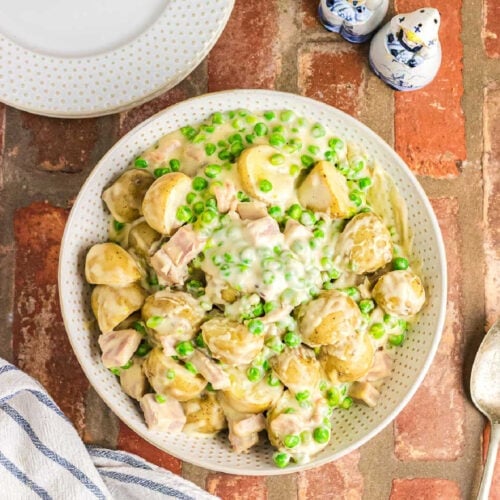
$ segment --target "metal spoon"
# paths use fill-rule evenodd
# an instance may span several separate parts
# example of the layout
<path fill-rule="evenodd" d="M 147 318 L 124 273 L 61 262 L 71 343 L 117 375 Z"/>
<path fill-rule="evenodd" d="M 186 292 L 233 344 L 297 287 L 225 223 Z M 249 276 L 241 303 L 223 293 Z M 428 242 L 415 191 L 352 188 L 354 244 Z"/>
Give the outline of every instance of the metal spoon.
<path fill-rule="evenodd" d="M 480 488 L 478 495 L 478 500 L 488 500 L 500 438 L 500 320 L 497 320 L 487 333 L 482 342 L 476 355 L 472 369 L 470 386 L 472 400 L 478 409 L 490 420 L 491 426 L 490 440 Z"/>

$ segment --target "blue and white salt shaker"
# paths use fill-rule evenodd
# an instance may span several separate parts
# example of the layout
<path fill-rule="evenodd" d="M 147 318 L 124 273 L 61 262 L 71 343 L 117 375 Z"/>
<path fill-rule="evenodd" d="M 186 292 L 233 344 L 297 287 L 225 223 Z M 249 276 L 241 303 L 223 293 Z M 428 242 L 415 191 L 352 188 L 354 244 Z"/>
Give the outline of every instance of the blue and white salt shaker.
<path fill-rule="evenodd" d="M 381 23 L 388 9 L 388 0 L 321 0 L 318 9 L 318 15 L 321 22 L 327 30 L 338 33 L 349 42 L 356 43 L 361 43 L 368 40 Z"/>
<path fill-rule="evenodd" d="M 405 91 L 420 89 L 431 82 L 438 72 L 441 62 L 441 47 L 438 36 L 440 21 L 440 14 L 435 8 L 422 8 L 407 14 L 400 14 L 396 16 L 376 33 L 371 42 L 369 54 L 370 65 L 375 74 L 393 89 Z"/>

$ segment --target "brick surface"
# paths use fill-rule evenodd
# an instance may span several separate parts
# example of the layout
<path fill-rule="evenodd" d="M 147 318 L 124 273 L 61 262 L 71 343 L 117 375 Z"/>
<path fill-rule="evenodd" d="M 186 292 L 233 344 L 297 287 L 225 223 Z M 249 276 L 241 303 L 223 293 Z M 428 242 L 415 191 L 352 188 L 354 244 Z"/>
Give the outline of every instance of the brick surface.
<path fill-rule="evenodd" d="M 363 496 L 364 481 L 359 469 L 360 452 L 357 450 L 336 461 L 323 466 L 307 471 L 298 474 L 298 500 L 307 500 L 311 499 L 320 500 L 334 499 L 339 500 L 360 500 Z"/>
<path fill-rule="evenodd" d="M 453 481 L 443 479 L 429 478 L 417 478 L 413 479 L 393 479 L 390 500 L 406 500 L 410 499 L 421 500 L 461 500 L 462 497 L 459 485 Z"/>
<path fill-rule="evenodd" d="M 317 15 L 319 0 L 301 0 L 301 13 L 302 25 L 306 28 L 318 28 L 322 26 L 318 19 Z M 331 34 L 333 36 L 339 36 Z"/>
<path fill-rule="evenodd" d="M 120 421 L 117 447 L 121 450 L 136 454 L 156 465 L 162 467 L 180 475 L 182 471 L 182 461 L 164 452 L 143 439 L 128 427 Z"/>
<path fill-rule="evenodd" d="M 490 88 L 486 94 L 484 112 L 484 143 L 485 151 L 483 164 L 484 186 L 484 215 L 486 268 L 485 285 L 485 295 L 487 323 L 491 325 L 500 315 L 500 144 L 499 140 L 500 134 L 500 88 Z"/>
<path fill-rule="evenodd" d="M 13 329 L 14 363 L 41 382 L 63 411 L 73 422 L 80 434 L 84 432 L 84 404 L 88 383 L 73 352 L 68 340 L 61 317 L 58 298 L 57 273 L 60 244 L 67 215 L 65 210 L 43 203 L 34 203 L 29 206 L 18 210 L 15 215 L 14 226 L 16 246 L 15 271 L 15 302 Z"/>
<path fill-rule="evenodd" d="M 228 23 L 222 35 L 208 56 L 208 85 L 209 91 L 214 91 L 238 88 L 274 88 L 281 64 L 278 47 L 279 30 L 277 25 L 278 9 L 276 0 L 254 0 L 250 2 L 243 0 L 236 0 L 235 5 Z"/>
<path fill-rule="evenodd" d="M 483 27 L 483 38 L 486 54 L 491 58 L 500 58 L 500 3 L 496 0 L 484 0 L 484 6 L 483 10 L 484 16 Z"/>
<path fill-rule="evenodd" d="M 395 453 L 397 458 L 404 461 L 415 460 L 455 460 L 462 454 L 465 442 L 464 427 L 465 411 L 461 369 L 463 361 L 462 344 L 463 340 L 462 321 L 460 308 L 462 265 L 460 256 L 459 233 L 457 217 L 458 203 L 455 198 L 440 198 L 431 200 L 443 234 L 446 249 L 448 268 L 448 302 L 445 327 L 438 351 L 424 382 L 408 405 L 395 420 Z"/>
<path fill-rule="evenodd" d="M 463 51 L 461 41 L 461 0 L 454 2 L 444 2 L 433 0 L 425 6 L 438 8 L 441 14 L 440 38 L 442 46 L 442 64 L 437 76 L 432 83 L 418 91 L 395 93 L 395 146 L 397 151 L 414 171 L 419 174 L 440 178 L 452 177 L 458 175 L 461 164 L 466 158 L 465 123 L 461 102 L 463 93 L 462 64 Z M 396 0 L 396 11 L 405 12 L 413 11 L 422 6 L 421 0 Z"/>
<path fill-rule="evenodd" d="M 209 493 L 219 496 L 223 500 L 267 500 L 267 490 L 265 481 L 265 477 L 251 476 L 242 476 L 219 473 L 212 473 L 207 476 L 206 484 L 206 488 Z"/>
<path fill-rule="evenodd" d="M 121 113 L 119 121 L 119 134 L 120 136 L 124 135 L 140 123 L 150 117 L 166 108 L 183 100 L 189 97 L 188 94 L 180 84 L 154 99 L 130 110 Z"/>
<path fill-rule="evenodd" d="M 19 159 L 44 171 L 79 172 L 90 163 L 97 159 L 93 153 L 95 148 L 101 137 L 101 119 L 68 120 L 47 118 L 27 113 L 21 111 L 21 126 L 29 132 L 29 140 L 26 148 L 22 148 L 19 152 Z"/>
<path fill-rule="evenodd" d="M 364 81 L 364 71 L 365 65 L 364 48 L 348 44 L 340 44 L 334 50 L 329 44 L 322 47 L 304 49 L 299 55 L 299 74 L 298 81 L 299 91 L 303 95 L 317 99 L 336 107 L 354 116 L 358 115 L 362 102 L 362 89 Z"/>
<path fill-rule="evenodd" d="M 0 192 L 3 188 L 3 170 L 2 166 L 3 158 L 4 146 L 5 140 L 4 142 L 5 124 L 5 106 L 0 102 Z"/>
<path fill-rule="evenodd" d="M 491 487 L 489 500 L 500 500 L 500 450 L 497 456 L 496 461 L 492 483 Z M 484 464 L 488 450 L 488 446 L 490 437 L 491 426 L 490 426 L 489 421 L 485 426 L 483 434 L 483 464 Z"/>

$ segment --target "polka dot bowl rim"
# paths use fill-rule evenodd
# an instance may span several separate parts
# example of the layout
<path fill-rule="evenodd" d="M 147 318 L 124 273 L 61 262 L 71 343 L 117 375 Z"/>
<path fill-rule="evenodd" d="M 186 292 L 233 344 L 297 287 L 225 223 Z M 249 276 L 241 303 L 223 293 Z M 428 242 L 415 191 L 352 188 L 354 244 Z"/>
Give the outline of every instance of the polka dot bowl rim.
<path fill-rule="evenodd" d="M 74 203 L 63 236 L 59 266 L 59 290 L 63 319 L 74 351 L 89 381 L 100 396 L 121 420 L 143 438 L 166 452 L 185 461 L 211 470 L 244 475 L 273 475 L 295 472 L 322 465 L 339 458 L 363 445 L 391 423 L 413 396 L 425 377 L 438 347 L 445 319 L 447 282 L 445 250 L 439 226 L 427 196 L 411 171 L 393 149 L 364 124 L 341 111 L 318 101 L 288 93 L 265 90 L 235 90 L 202 95 L 172 106 L 141 123 L 114 145 L 91 172 Z M 106 239 L 109 217 L 100 198 L 103 189 L 127 167 L 132 159 L 163 135 L 182 126 L 203 120 L 213 112 L 242 108 L 254 111 L 289 108 L 310 119 L 321 123 L 333 132 L 356 142 L 385 167 L 396 183 L 408 206 L 409 225 L 414 235 L 413 255 L 422 262 L 422 274 L 428 298 L 403 347 L 393 351 L 395 360 L 392 377 L 384 384 L 379 404 L 374 408 L 354 404 L 350 411 L 334 411 L 332 442 L 308 464 L 294 464 L 283 470 L 273 465 L 271 446 L 264 443 L 241 455 L 231 452 L 225 435 L 202 438 L 182 434 L 169 436 L 148 430 L 136 403 L 122 392 L 117 378 L 102 366 L 97 340 L 97 331 L 90 308 L 90 286 L 86 284 L 83 271 L 85 254 L 90 246 Z"/>

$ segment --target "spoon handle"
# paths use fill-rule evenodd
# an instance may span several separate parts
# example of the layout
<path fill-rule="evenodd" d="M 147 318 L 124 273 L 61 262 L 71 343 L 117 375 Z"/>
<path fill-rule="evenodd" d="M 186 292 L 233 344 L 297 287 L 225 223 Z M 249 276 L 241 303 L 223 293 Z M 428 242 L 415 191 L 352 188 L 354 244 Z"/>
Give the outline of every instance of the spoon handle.
<path fill-rule="evenodd" d="M 482 479 L 477 499 L 480 500 L 488 500 L 489 497 L 489 493 L 492 481 L 495 464 L 500 440 L 500 423 L 493 423 L 492 421 L 491 428 L 490 439 L 488 449 L 488 453 L 484 467 Z"/>

